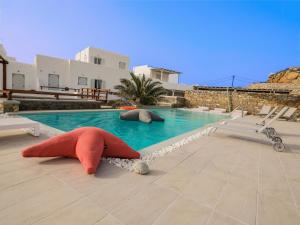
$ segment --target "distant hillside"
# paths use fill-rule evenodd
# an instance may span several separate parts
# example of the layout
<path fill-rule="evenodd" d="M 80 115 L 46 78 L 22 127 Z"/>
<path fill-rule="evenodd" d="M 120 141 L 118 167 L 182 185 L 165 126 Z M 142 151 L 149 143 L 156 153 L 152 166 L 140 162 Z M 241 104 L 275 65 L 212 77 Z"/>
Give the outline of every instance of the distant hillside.
<path fill-rule="evenodd" d="M 292 90 L 291 94 L 298 95 L 300 95 L 300 67 L 294 67 L 292 68 L 288 68 L 284 70 L 280 71 L 269 76 L 268 80 L 264 83 L 255 83 L 248 86 L 248 88 L 253 89 L 271 89 L 275 90 L 284 89 Z"/>
<path fill-rule="evenodd" d="M 269 76 L 267 83 L 287 83 L 300 84 L 300 67 L 294 67 L 292 68 L 288 68 L 284 70 L 280 71 Z"/>

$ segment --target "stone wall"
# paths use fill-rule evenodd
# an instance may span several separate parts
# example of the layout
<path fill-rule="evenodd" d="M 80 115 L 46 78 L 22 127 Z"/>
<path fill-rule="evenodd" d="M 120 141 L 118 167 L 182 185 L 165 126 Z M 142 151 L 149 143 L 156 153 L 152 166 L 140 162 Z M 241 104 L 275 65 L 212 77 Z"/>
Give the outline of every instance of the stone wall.
<path fill-rule="evenodd" d="M 18 112 L 19 110 L 19 106 L 20 102 L 15 100 L 12 100 L 0 99 L 0 113 L 14 112 Z"/>
<path fill-rule="evenodd" d="M 287 106 L 299 108 L 298 109 L 295 117 L 300 118 L 300 95 L 278 94 L 271 93 L 253 92 L 230 91 L 208 90 L 192 90 L 185 92 L 186 103 L 188 107 L 206 106 L 212 108 L 224 108 L 228 111 L 237 107 L 240 106 L 250 114 L 257 114 L 260 110 L 263 105 L 279 106 L 280 107 Z"/>
<path fill-rule="evenodd" d="M 291 90 L 291 94 L 296 95 L 300 95 L 300 84 L 290 83 L 255 83 L 250 85 L 246 88 L 253 89 L 265 89 L 280 90 L 284 89 L 285 90 Z"/>
<path fill-rule="evenodd" d="M 20 111 L 37 110 L 66 110 L 85 109 L 100 109 L 103 104 L 103 103 L 95 101 L 91 101 L 69 100 L 29 100 L 21 99 L 19 100 L 20 104 L 20 106 L 19 104 Z"/>
<path fill-rule="evenodd" d="M 183 107 L 185 104 L 185 99 L 184 97 L 176 96 L 163 96 L 158 103 L 158 105 L 162 105 L 178 107 Z"/>

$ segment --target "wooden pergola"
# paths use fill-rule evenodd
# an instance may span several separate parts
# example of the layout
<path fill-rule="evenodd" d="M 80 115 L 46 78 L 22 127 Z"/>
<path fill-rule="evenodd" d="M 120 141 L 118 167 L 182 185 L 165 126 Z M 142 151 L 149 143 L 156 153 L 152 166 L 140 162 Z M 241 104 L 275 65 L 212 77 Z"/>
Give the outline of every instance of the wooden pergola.
<path fill-rule="evenodd" d="M 6 83 L 7 85 L 7 64 L 9 63 L 8 61 L 4 59 L 2 55 L 0 55 L 0 64 L 4 65 L 3 66 L 3 75 L 2 90 L 6 90 L 7 88 Z"/>

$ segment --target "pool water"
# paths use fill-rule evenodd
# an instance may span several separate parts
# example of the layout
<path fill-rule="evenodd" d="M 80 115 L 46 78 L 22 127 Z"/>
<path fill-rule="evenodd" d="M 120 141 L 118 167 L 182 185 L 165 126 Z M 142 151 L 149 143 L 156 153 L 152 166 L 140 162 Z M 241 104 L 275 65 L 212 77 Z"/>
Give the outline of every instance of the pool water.
<path fill-rule="evenodd" d="M 226 118 L 228 116 L 196 112 L 174 109 L 151 109 L 152 112 L 156 113 L 166 120 L 163 122 L 152 122 L 151 124 L 147 124 L 137 121 L 128 121 L 120 120 L 119 116 L 122 111 L 73 112 L 50 113 L 24 114 L 23 116 L 63 131 L 70 131 L 79 127 L 90 126 L 98 127 L 110 132 L 119 137 L 135 150 L 140 150 L 144 148 L 158 143 L 179 135 L 199 128 L 211 123 L 213 123 Z"/>

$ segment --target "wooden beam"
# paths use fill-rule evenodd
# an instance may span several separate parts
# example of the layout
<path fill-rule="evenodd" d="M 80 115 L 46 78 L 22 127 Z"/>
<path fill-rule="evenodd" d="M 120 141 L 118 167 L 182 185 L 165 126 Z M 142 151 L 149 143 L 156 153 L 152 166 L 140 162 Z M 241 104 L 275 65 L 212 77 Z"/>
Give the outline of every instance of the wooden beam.
<path fill-rule="evenodd" d="M 7 85 L 7 75 L 6 64 L 4 61 L 3 66 L 3 90 L 6 90 L 7 88 L 6 83 Z"/>

